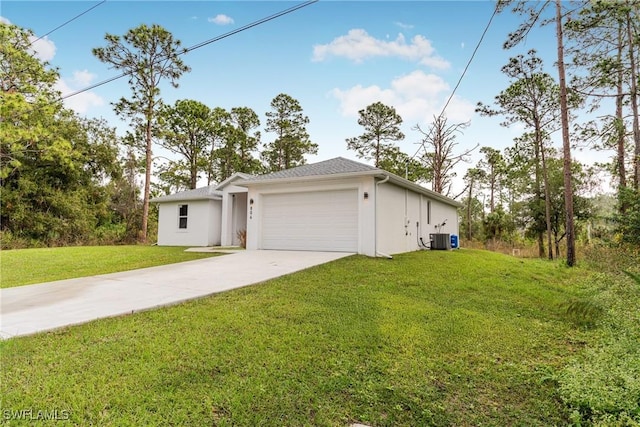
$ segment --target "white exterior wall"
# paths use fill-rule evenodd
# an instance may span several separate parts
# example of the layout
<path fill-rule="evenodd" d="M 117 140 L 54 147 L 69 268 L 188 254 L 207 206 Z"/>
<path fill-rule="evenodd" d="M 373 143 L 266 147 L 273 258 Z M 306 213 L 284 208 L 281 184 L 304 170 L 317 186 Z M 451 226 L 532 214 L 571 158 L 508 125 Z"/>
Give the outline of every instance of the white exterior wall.
<path fill-rule="evenodd" d="M 440 233 L 458 234 L 458 217 L 456 208 L 415 192 L 390 183 L 383 183 L 378 186 L 378 201 L 376 221 L 377 225 L 377 253 L 391 255 L 420 249 L 419 238 L 422 237 L 424 243 L 429 244 L 429 234 L 438 232 L 434 224 L 441 224 L 446 218 L 447 224 L 441 228 Z"/>
<path fill-rule="evenodd" d="M 375 257 L 375 187 L 373 177 L 358 177 L 350 179 L 332 180 L 283 184 L 270 184 L 266 185 L 252 184 L 248 187 L 247 247 L 250 250 L 263 249 L 261 240 L 262 232 L 261 210 L 262 206 L 262 196 L 266 194 L 304 192 L 309 193 L 321 191 L 356 189 L 358 200 L 358 253 Z M 363 198 L 366 191 L 368 198 Z"/>
<path fill-rule="evenodd" d="M 222 208 L 220 200 L 192 200 L 188 201 L 159 203 L 158 238 L 158 245 L 163 246 L 212 246 L 220 244 L 221 234 L 221 210 Z M 180 205 L 188 205 L 187 222 L 187 229 L 179 229 L 178 212 Z"/>
<path fill-rule="evenodd" d="M 417 250 L 415 222 L 420 220 L 417 208 L 419 201 L 419 195 L 390 183 L 383 183 L 378 186 L 378 205 L 376 222 L 378 234 L 377 249 L 379 253 L 391 255 L 410 251 Z"/>
<path fill-rule="evenodd" d="M 455 207 L 435 201 L 431 201 L 431 223 L 429 228 L 423 230 L 423 234 L 426 243 L 428 239 L 430 233 L 445 233 L 459 236 L 459 217 L 457 209 Z M 445 222 L 446 219 L 446 224 L 440 228 L 440 231 L 438 231 L 437 225 Z"/>

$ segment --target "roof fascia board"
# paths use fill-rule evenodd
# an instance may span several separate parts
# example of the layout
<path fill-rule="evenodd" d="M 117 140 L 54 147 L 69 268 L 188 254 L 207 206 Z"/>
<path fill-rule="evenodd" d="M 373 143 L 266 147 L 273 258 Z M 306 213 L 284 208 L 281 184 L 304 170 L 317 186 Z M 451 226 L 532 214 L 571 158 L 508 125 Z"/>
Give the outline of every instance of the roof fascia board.
<path fill-rule="evenodd" d="M 167 198 L 171 196 L 165 196 L 157 198 L 151 199 L 149 203 L 166 203 L 186 201 L 210 200 L 222 200 L 222 196 L 214 194 L 210 194 L 210 195 L 178 197 L 174 198 Z"/>
<path fill-rule="evenodd" d="M 231 183 L 238 180 L 250 179 L 253 175 L 243 173 L 241 172 L 237 172 L 232 175 L 220 183 L 215 187 L 215 190 L 220 190 Z"/>
<path fill-rule="evenodd" d="M 295 177 L 279 178 L 251 181 L 253 180 L 240 180 L 234 183 L 236 185 L 245 187 L 252 186 L 260 186 L 283 183 L 292 183 L 314 181 L 336 180 L 346 178 L 353 178 L 369 176 L 382 176 L 385 174 L 382 170 L 374 170 L 354 172 L 320 175 L 314 175 Z"/>

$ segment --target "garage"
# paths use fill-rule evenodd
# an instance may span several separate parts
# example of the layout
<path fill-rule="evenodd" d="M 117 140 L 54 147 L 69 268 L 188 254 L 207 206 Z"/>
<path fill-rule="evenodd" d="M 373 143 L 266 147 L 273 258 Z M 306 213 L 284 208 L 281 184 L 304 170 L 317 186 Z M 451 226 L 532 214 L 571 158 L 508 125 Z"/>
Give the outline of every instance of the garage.
<path fill-rule="evenodd" d="M 358 189 L 352 189 L 340 190 L 267 194 L 262 194 L 261 239 L 263 249 L 284 250 L 301 250 L 347 252 L 358 252 Z"/>

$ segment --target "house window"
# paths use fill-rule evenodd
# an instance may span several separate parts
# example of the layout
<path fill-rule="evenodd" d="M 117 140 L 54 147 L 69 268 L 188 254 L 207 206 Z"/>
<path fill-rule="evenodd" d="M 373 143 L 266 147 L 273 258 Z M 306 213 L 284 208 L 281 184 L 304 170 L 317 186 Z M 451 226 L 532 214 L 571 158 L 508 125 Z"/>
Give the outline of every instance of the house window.
<path fill-rule="evenodd" d="M 179 205 L 179 213 L 178 217 L 179 223 L 179 229 L 187 229 L 187 227 L 188 205 Z"/>

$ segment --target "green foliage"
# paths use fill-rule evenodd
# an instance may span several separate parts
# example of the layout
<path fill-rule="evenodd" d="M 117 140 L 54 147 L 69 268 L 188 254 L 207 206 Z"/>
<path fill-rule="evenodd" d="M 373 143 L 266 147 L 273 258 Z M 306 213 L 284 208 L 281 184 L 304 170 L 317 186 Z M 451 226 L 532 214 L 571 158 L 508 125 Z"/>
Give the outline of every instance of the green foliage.
<path fill-rule="evenodd" d="M 159 145 L 174 154 L 178 156 L 178 160 L 171 161 L 169 166 L 184 164 L 184 168 L 177 168 L 178 172 L 186 168 L 186 177 L 177 175 L 188 184 L 188 189 L 196 189 L 200 171 L 204 169 L 209 148 L 212 144 L 212 136 L 215 131 L 215 124 L 213 120 L 211 110 L 203 103 L 192 100 L 177 100 L 173 106 L 164 106 L 159 112 L 157 122 L 158 132 L 161 138 Z M 170 173 L 170 169 L 162 172 L 166 174 Z"/>
<path fill-rule="evenodd" d="M 394 151 L 397 147 L 392 142 L 404 139 L 404 135 L 400 130 L 400 126 L 403 122 L 402 118 L 398 115 L 394 107 L 386 105 L 380 102 L 376 102 L 359 111 L 358 124 L 364 127 L 365 133 L 357 137 L 349 138 L 346 140 L 348 149 L 356 152 L 358 157 L 370 160 L 374 160 L 374 166 L 381 167 L 383 160 L 389 157 L 393 157 Z"/>
<path fill-rule="evenodd" d="M 40 116 L 41 124 L 46 123 L 46 127 L 32 144 L 33 150 L 11 151 L 10 155 L 19 161 L 8 175 L 2 181 L 2 203 L 0 210 L 2 229 L 8 235 L 1 244 L 6 249 L 8 244 L 24 245 L 28 242 L 38 242 L 45 245 L 77 244 L 89 241 L 96 227 L 111 221 L 109 208 L 110 192 L 102 184 L 103 180 L 117 177 L 120 173 L 117 157 L 117 143 L 114 130 L 107 127 L 105 121 L 80 119 L 68 111 L 60 109 L 54 115 Z M 29 126 L 34 123 L 20 123 L 15 126 Z"/>
<path fill-rule="evenodd" d="M 213 151 L 213 162 L 214 174 L 218 182 L 223 181 L 235 173 L 240 172 L 254 174 L 262 171 L 262 165 L 259 159 L 255 158 L 253 153 L 257 151 L 260 143 L 260 133 L 257 129 L 260 125 L 259 116 L 249 107 L 233 107 L 229 113 L 220 111 L 221 123 L 221 138 L 219 147 Z"/>
<path fill-rule="evenodd" d="M 406 153 L 400 151 L 398 147 L 393 147 L 385 152 L 384 156 L 380 161 L 378 165 L 379 168 L 395 174 L 416 183 L 427 183 L 431 178 L 431 171 L 426 168 L 424 164 L 414 158 L 410 158 Z"/>
<path fill-rule="evenodd" d="M 558 376 L 560 394 L 564 402 L 573 410 L 572 421 L 576 424 L 617 425 L 636 425 L 640 423 L 640 327 L 640 288 L 625 276 L 608 273 L 594 275 L 588 278 L 594 303 L 606 310 L 596 322 L 598 341 L 571 359 Z"/>
<path fill-rule="evenodd" d="M 603 308 L 591 300 L 580 300 L 576 299 L 568 302 L 562 306 L 566 312 L 567 317 L 573 320 L 578 326 L 585 327 L 595 327 L 597 320 L 603 315 Z"/>
<path fill-rule="evenodd" d="M 57 70 L 49 68 L 49 64 L 39 60 L 29 52 L 33 32 L 0 22 L 0 44 L 2 48 L 2 68 L 0 72 L 1 89 L 0 94 L 0 136 L 0 182 L 18 174 L 23 164 L 36 154 L 51 161 L 65 161 L 68 155 L 68 142 L 56 136 L 55 129 L 55 117 L 60 113 L 62 106 L 54 86 L 59 76 Z"/>
<path fill-rule="evenodd" d="M 112 207 L 113 199 L 117 194 L 118 180 L 122 179 L 118 155 L 118 142 L 114 130 L 102 120 L 81 118 L 64 108 L 54 87 L 59 74 L 30 53 L 31 32 L 2 23 L 0 27 L 2 46 L 2 76 L 0 135 L 0 181 L 2 202 L 0 206 L 0 229 L 2 233 L 1 248 L 8 248 L 76 244 L 103 241 L 107 237 L 101 230 L 116 227 L 120 219 Z M 111 233 L 107 240 L 123 236 Z"/>
<path fill-rule="evenodd" d="M 625 274 L 633 280 L 636 284 L 640 285 L 640 276 L 639 274 L 635 274 L 629 271 L 624 270 L 623 273 Z"/>
<path fill-rule="evenodd" d="M 509 214 L 499 205 L 494 212 L 487 214 L 483 222 L 484 235 L 486 240 L 500 240 L 507 241 L 511 240 L 512 235 L 515 230 L 513 220 Z"/>
<path fill-rule="evenodd" d="M 614 220 L 617 224 L 617 231 L 620 235 L 623 242 L 640 246 L 640 191 L 631 189 L 632 188 L 624 187 L 619 189 L 619 204 L 622 206 L 626 206 L 624 212 L 619 213 L 614 216 Z"/>
<path fill-rule="evenodd" d="M 298 101 L 287 94 L 278 94 L 271 102 L 271 111 L 266 113 L 267 118 L 265 131 L 276 133 L 276 139 L 263 148 L 262 155 L 267 171 L 277 171 L 298 166 L 305 163 L 304 154 L 317 154 L 318 146 L 310 140 L 306 127 L 309 122 L 309 118 L 303 114 L 303 110 Z"/>
<path fill-rule="evenodd" d="M 198 180 L 203 172 L 207 174 L 207 179 L 209 186 L 214 182 L 221 182 L 237 172 L 253 174 L 262 171 L 262 164 L 254 156 L 260 142 L 260 133 L 257 129 L 260 125 L 259 116 L 249 107 L 234 107 L 229 112 L 219 107 L 212 109 L 201 103 L 193 100 L 179 100 L 172 106 L 163 107 L 158 123 L 158 131 L 162 136 L 160 145 L 178 156 L 178 160 L 171 160 L 160 166 L 158 176 L 161 182 L 157 187 L 166 194 L 196 187 Z"/>

